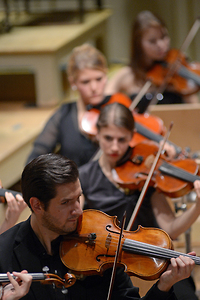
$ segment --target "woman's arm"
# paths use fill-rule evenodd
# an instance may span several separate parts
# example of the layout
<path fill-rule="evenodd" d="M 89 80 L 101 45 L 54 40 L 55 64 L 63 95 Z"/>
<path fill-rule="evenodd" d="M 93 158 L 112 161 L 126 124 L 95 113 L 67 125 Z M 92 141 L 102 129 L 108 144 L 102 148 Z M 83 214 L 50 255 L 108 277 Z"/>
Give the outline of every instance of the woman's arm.
<path fill-rule="evenodd" d="M 176 239 L 180 234 L 184 232 L 195 222 L 198 217 L 200 213 L 200 181 L 198 180 L 194 182 L 194 184 L 195 190 L 197 194 L 197 199 L 196 201 L 191 207 L 178 217 L 175 216 L 170 207 L 164 195 L 160 193 L 156 192 L 152 195 L 151 201 L 153 209 L 154 214 L 156 218 L 158 225 L 169 234 L 172 239 Z"/>
<path fill-rule="evenodd" d="M 62 113 L 66 111 L 64 109 L 62 105 L 49 119 L 46 123 L 44 127 L 34 142 L 33 147 L 27 159 L 26 164 L 27 164 L 33 159 L 43 154 L 54 152 L 55 149 L 58 142 L 59 136 L 59 127 L 61 122 L 62 114 Z"/>
<path fill-rule="evenodd" d="M 200 103 L 199 99 L 198 94 L 191 94 L 193 95 L 185 96 L 183 98 L 184 102 L 187 103 Z"/>

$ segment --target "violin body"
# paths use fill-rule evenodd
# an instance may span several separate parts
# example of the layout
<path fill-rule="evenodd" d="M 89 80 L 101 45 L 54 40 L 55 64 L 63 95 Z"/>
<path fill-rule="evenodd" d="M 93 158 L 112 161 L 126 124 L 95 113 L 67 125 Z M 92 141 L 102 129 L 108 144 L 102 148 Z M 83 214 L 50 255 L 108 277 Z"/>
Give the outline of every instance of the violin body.
<path fill-rule="evenodd" d="M 161 86 L 166 79 L 166 83 L 169 89 L 171 89 L 177 92 L 182 95 L 190 95 L 198 92 L 200 88 L 200 63 L 193 62 L 188 64 L 184 55 L 180 51 L 176 49 L 171 49 L 168 53 L 164 62 L 156 63 L 147 73 L 147 79 L 151 80 L 156 86 Z"/>
<path fill-rule="evenodd" d="M 64 241 L 60 244 L 60 256 L 63 263 L 71 272 L 77 275 L 101 275 L 108 268 L 113 267 L 115 256 L 118 246 L 119 237 L 121 230 L 118 224 L 117 217 L 108 215 L 100 211 L 89 209 L 83 211 L 81 222 L 76 233 L 66 236 Z M 118 267 L 123 267 L 125 272 L 131 276 L 135 276 L 147 280 L 153 280 L 159 278 L 161 274 L 165 271 L 169 264 L 169 259 L 181 255 L 187 256 L 194 260 L 195 264 L 200 264 L 200 258 L 186 254 L 181 253 L 173 250 L 173 244 L 168 234 L 163 230 L 155 228 L 143 228 L 140 225 L 136 231 L 131 231 L 123 230 L 122 236 L 117 264 Z"/>
<path fill-rule="evenodd" d="M 117 217 L 112 217 L 100 211 L 90 209 L 83 212 L 81 227 L 75 236 L 66 236 L 66 240 L 62 242 L 60 250 L 60 256 L 62 261 L 71 272 L 75 274 L 92 275 L 101 275 L 108 268 L 112 267 L 114 262 L 120 230 L 118 224 Z M 117 265 L 123 267 L 125 271 L 130 275 L 134 275 L 147 280 L 153 280 L 159 277 L 162 272 L 167 268 L 169 262 L 164 259 L 149 257 L 131 253 L 128 251 L 121 250 L 119 256 Z M 145 228 L 139 227 L 137 231 L 131 232 L 123 230 L 123 244 L 126 238 L 137 241 L 141 241 L 145 243 L 159 246 L 163 248 L 172 249 L 173 247 L 172 242 L 167 233 L 159 229 Z"/>
<path fill-rule="evenodd" d="M 166 195 L 172 198 L 180 197 L 184 195 L 193 189 L 193 183 L 196 179 L 200 179 L 198 175 L 199 171 L 199 168 L 195 160 L 187 158 L 181 159 L 177 159 L 169 161 L 167 157 L 163 153 L 159 160 L 153 175 L 150 181 L 149 186 L 154 186 L 158 190 L 162 192 Z M 113 179 L 118 185 L 125 189 L 134 190 L 138 189 L 138 191 L 142 189 L 146 180 L 155 157 L 158 151 L 158 146 L 155 142 L 146 140 L 138 144 L 133 148 L 132 153 L 128 160 L 123 164 L 119 166 L 112 170 Z"/>

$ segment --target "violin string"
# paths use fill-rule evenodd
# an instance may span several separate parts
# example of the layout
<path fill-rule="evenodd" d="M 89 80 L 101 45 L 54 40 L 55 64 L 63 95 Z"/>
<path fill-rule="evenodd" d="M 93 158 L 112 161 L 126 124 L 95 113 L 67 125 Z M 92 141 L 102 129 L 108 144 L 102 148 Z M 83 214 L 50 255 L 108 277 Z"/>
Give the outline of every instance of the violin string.
<path fill-rule="evenodd" d="M 187 254 L 170 249 L 165 248 L 158 246 L 142 242 L 125 238 L 122 238 L 123 242 L 122 243 L 122 249 L 125 251 L 136 254 L 140 254 L 150 256 L 156 257 L 161 259 L 165 259 L 176 258 L 181 255 L 186 256 L 192 259 L 196 263 L 194 264 L 200 265 L 200 257 Z M 114 236 L 114 238 L 112 235 L 112 238 L 110 242 L 110 246 L 117 246 L 118 242 L 118 238 Z M 103 241 L 100 238 L 100 244 L 98 239 L 97 238 L 98 244 L 99 245 L 105 245 L 105 241 Z M 105 240 L 106 240 L 107 237 L 105 235 Z M 102 235 L 98 235 L 99 238 Z"/>
<path fill-rule="evenodd" d="M 200 179 L 200 177 L 196 175 L 194 175 L 185 170 L 178 167 L 172 165 L 166 162 L 164 162 L 159 168 L 160 171 L 167 174 L 168 175 L 184 180 L 188 182 L 193 182 L 198 179 Z"/>
<path fill-rule="evenodd" d="M 123 245 L 123 249 L 129 250 L 131 252 L 135 250 L 136 251 L 141 251 L 141 253 L 146 254 L 153 256 L 158 255 L 160 259 L 161 258 L 167 258 L 165 259 L 173 258 L 177 257 L 181 255 L 189 257 L 194 260 L 196 264 L 200 264 L 200 258 L 198 257 L 187 254 L 186 254 L 169 249 L 164 248 L 157 246 L 140 242 L 134 240 L 134 241 L 127 239 L 125 239 L 125 241 Z"/>

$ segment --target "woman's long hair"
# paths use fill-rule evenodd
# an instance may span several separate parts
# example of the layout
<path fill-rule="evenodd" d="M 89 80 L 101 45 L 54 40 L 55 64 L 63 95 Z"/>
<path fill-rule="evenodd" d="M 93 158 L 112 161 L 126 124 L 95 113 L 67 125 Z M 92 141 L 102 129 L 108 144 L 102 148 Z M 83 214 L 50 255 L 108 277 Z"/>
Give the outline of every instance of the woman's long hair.
<path fill-rule="evenodd" d="M 149 11 L 141 11 L 137 16 L 132 28 L 131 45 L 131 51 L 130 66 L 132 69 L 135 75 L 135 79 L 140 82 L 145 80 L 145 74 L 147 70 L 147 63 L 145 58 L 145 54 L 142 47 L 142 39 L 144 34 L 150 27 L 159 28 L 163 30 L 167 33 L 167 29 L 165 23 L 157 16 L 151 12 Z"/>

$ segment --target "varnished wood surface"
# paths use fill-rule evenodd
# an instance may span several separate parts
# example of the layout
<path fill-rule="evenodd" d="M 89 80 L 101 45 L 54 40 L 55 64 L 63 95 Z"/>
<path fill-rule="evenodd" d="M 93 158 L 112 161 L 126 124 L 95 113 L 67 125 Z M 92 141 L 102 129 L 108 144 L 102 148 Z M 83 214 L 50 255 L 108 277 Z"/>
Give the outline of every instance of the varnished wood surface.
<path fill-rule="evenodd" d="M 10 104 L 4 105 L 0 104 L 0 171 L 0 176 L 3 186 L 7 188 L 14 184 L 19 180 L 28 155 L 31 150 L 33 142 L 37 136 L 40 132 L 48 118 L 50 117 L 53 112 L 55 108 L 27 108 L 22 105 L 22 106 Z"/>
<path fill-rule="evenodd" d="M 26 26 L 14 27 L 10 32 L 6 34 L 0 35 L 0 55 L 25 54 L 44 54 L 53 53 L 59 51 L 65 51 L 65 47 L 73 49 L 72 48 L 77 45 L 77 40 L 81 45 L 83 38 L 87 37 L 91 38 L 93 33 L 98 29 L 100 31 L 103 24 L 112 14 L 111 10 L 105 8 L 105 10 L 86 12 L 84 16 L 84 23 L 74 24 L 51 25 L 45 26 Z"/>

